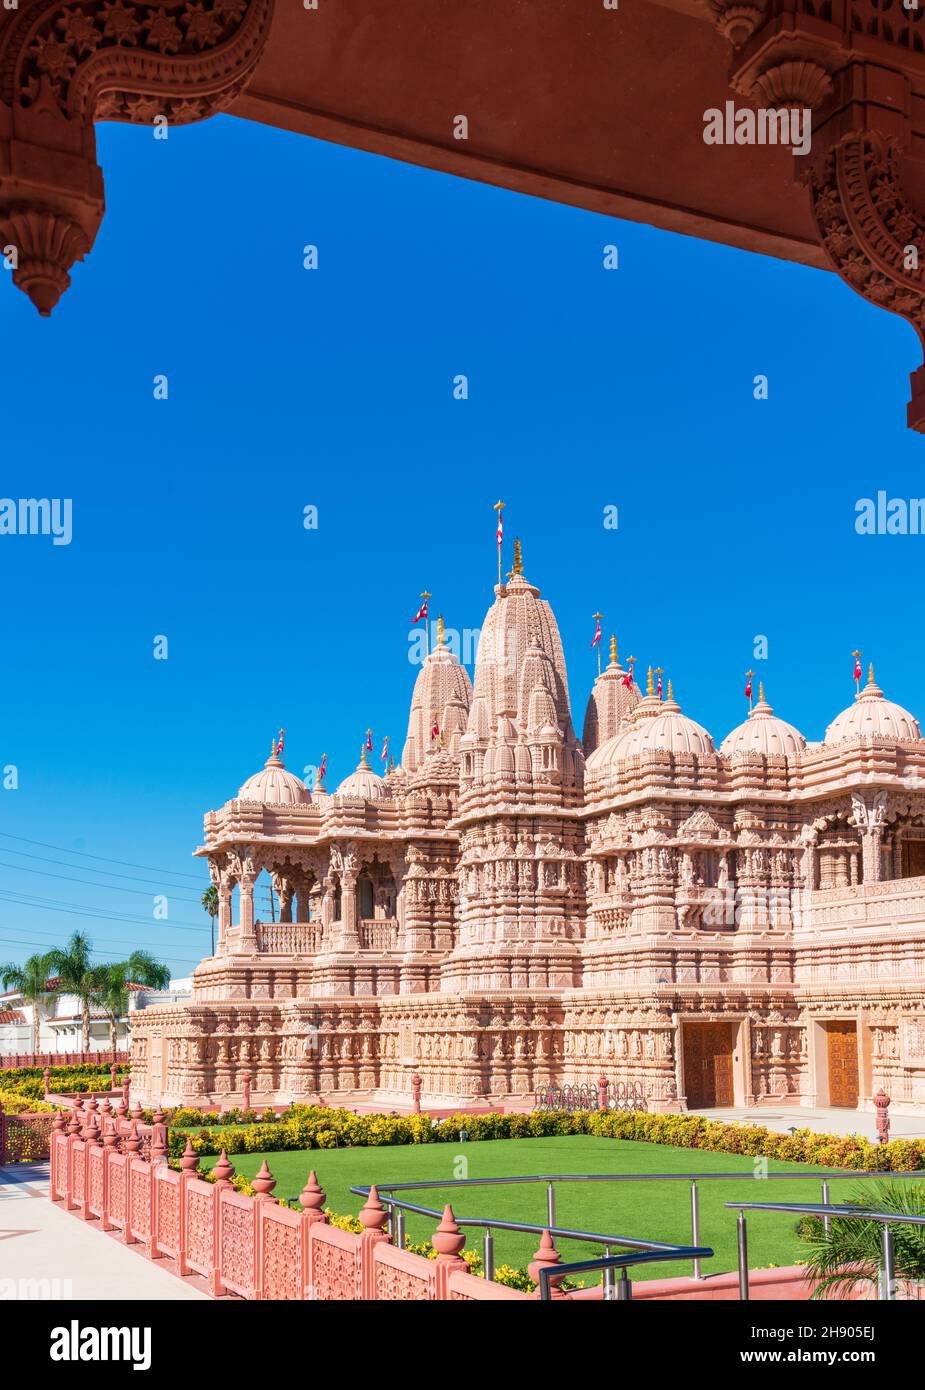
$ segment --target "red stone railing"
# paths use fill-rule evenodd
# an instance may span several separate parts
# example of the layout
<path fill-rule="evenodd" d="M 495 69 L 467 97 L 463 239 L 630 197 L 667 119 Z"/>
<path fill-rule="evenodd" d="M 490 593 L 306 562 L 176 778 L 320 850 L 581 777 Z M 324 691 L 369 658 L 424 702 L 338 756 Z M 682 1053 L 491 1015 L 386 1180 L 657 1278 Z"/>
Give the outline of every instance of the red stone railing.
<path fill-rule="evenodd" d="M 92 1051 L 90 1052 L 58 1053 L 30 1053 L 0 1054 L 0 1070 L 36 1067 L 50 1067 L 91 1065 L 128 1064 L 130 1060 L 130 1051 Z"/>
<path fill-rule="evenodd" d="M 0 1164 L 38 1161 L 49 1157 L 53 1115 L 49 1112 L 33 1114 L 7 1114 L 0 1102 Z"/>
<path fill-rule="evenodd" d="M 275 923 L 255 922 L 255 933 L 258 951 L 264 953 L 297 956 L 312 954 L 320 950 L 322 942 L 323 927 L 321 922 L 294 923 Z"/>
<path fill-rule="evenodd" d="M 216 1181 L 206 1181 L 197 1174 L 197 1158 L 189 1141 L 178 1172 L 166 1163 L 166 1129 L 155 1124 L 150 1161 L 137 1151 L 134 1120 L 128 1124 L 128 1138 L 113 1115 L 101 1123 L 75 1108 L 68 1123 L 60 1111 L 53 1117 L 50 1198 L 80 1219 L 97 1222 L 101 1231 L 118 1232 L 122 1241 L 150 1258 L 160 1260 L 179 1277 L 201 1276 L 214 1296 L 228 1295 L 257 1300 L 522 1300 L 531 1296 L 471 1275 L 460 1254 L 465 1240 L 448 1205 L 432 1240 L 438 1256 L 432 1260 L 394 1246 L 384 1229 L 388 1216 L 373 1187 L 359 1218 L 365 1230 L 359 1234 L 332 1227 L 323 1209 L 325 1195 L 312 1172 L 300 1197 L 301 1212 L 279 1204 L 271 1195 L 275 1182 L 265 1163 L 254 1181 L 255 1198 L 237 1193 L 230 1180 L 235 1172 L 223 1152 L 214 1169 Z"/>

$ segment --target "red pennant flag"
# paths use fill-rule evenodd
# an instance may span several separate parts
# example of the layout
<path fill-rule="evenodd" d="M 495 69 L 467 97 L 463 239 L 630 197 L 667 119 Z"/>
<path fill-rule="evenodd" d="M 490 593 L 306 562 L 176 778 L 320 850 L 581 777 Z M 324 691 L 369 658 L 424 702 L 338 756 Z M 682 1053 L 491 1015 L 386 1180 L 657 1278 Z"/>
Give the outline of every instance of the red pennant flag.
<path fill-rule="evenodd" d="M 280 728 L 277 751 L 278 756 L 282 757 L 284 746 L 284 730 Z"/>
<path fill-rule="evenodd" d="M 371 730 L 367 730 L 366 746 L 365 744 L 366 750 L 371 752 L 373 748 Z"/>
<path fill-rule="evenodd" d="M 318 779 L 319 783 L 323 783 L 326 772 L 327 755 L 324 754 L 321 761 L 318 772 Z"/>
<path fill-rule="evenodd" d="M 600 621 L 598 618 L 596 625 L 596 630 L 591 645 L 591 649 L 600 644 L 602 635 Z"/>
<path fill-rule="evenodd" d="M 425 598 L 422 604 L 413 619 L 413 624 L 423 619 L 426 622 L 428 615 L 428 599 Z"/>
<path fill-rule="evenodd" d="M 434 717 L 431 732 L 431 736 L 432 740 L 438 738 L 440 733 L 438 722 L 435 715 Z"/>
<path fill-rule="evenodd" d="M 747 699 L 751 699 L 752 695 L 752 675 L 748 673 L 744 692 Z"/>
<path fill-rule="evenodd" d="M 501 549 L 503 538 L 503 521 L 502 512 L 499 508 L 498 513 L 498 520 L 496 536 L 497 544 L 498 548 Z"/>
<path fill-rule="evenodd" d="M 622 683 L 627 689 L 631 689 L 633 685 L 633 676 L 632 669 L 629 669 L 623 677 Z"/>
<path fill-rule="evenodd" d="M 389 737 L 385 736 L 382 750 L 381 755 L 381 761 L 386 761 L 388 753 Z"/>
<path fill-rule="evenodd" d="M 859 682 L 861 678 L 862 672 L 861 664 L 859 656 L 855 656 L 854 675 L 855 682 Z"/>
<path fill-rule="evenodd" d="M 659 699 L 663 698 L 662 697 L 662 677 L 659 672 L 657 683 L 657 694 Z"/>

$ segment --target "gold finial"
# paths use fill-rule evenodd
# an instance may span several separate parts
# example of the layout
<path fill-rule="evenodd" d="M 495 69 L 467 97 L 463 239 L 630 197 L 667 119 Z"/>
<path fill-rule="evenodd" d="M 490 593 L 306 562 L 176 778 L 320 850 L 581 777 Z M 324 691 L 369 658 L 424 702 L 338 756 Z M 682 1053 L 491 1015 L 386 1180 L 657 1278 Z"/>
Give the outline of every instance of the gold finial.
<path fill-rule="evenodd" d="M 869 665 L 868 681 L 868 685 L 871 686 L 875 685 L 874 666 L 872 662 Z"/>
<path fill-rule="evenodd" d="M 521 576 L 523 572 L 522 553 L 521 540 L 515 537 L 513 551 L 513 561 L 512 568 L 508 576 L 510 578 Z"/>
<path fill-rule="evenodd" d="M 365 742 L 361 747 L 361 766 L 367 766 L 367 751 Z"/>
<path fill-rule="evenodd" d="M 438 646 L 441 646 L 445 644 L 445 632 L 444 619 L 442 614 L 438 615 L 437 632 L 437 638 Z"/>
<path fill-rule="evenodd" d="M 274 737 L 271 741 L 271 758 L 276 757 L 277 755 L 277 745 L 276 740 Z"/>
<path fill-rule="evenodd" d="M 610 660 L 611 664 L 616 664 L 618 659 L 617 650 L 617 645 L 615 635 L 611 633 L 610 642 Z"/>
<path fill-rule="evenodd" d="M 671 700 L 673 699 L 673 689 L 672 682 L 670 679 L 668 682 L 667 691 L 668 699 Z"/>
<path fill-rule="evenodd" d="M 763 682 L 759 682 L 759 703 L 765 702 L 765 696 Z"/>
<path fill-rule="evenodd" d="M 646 692 L 647 696 L 653 696 L 655 692 L 655 689 L 653 677 L 653 668 L 649 665 L 647 677 L 647 688 Z"/>

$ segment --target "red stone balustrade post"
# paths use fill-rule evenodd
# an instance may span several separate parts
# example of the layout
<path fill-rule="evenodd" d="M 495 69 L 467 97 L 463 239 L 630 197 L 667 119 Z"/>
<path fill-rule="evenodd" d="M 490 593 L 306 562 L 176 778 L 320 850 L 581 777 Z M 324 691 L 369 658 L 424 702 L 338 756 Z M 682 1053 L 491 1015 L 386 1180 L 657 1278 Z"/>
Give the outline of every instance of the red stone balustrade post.
<path fill-rule="evenodd" d="M 264 1157 L 259 1173 L 251 1180 L 256 1194 L 253 1201 L 254 1237 L 253 1243 L 254 1261 L 253 1284 L 255 1300 L 262 1301 L 265 1297 L 263 1281 L 264 1259 L 264 1252 L 263 1248 L 266 1231 L 262 1210 L 266 1205 L 276 1205 L 276 1199 L 271 1195 L 276 1183 Z M 304 1235 L 301 1227 L 299 1232 L 300 1242 Z"/>
<path fill-rule="evenodd" d="M 326 1197 L 326 1193 L 319 1184 L 315 1170 L 311 1170 L 305 1185 L 299 1197 L 304 1223 L 307 1227 L 317 1222 L 328 1223 L 328 1217 L 323 1208 Z"/>
<path fill-rule="evenodd" d="M 192 1272 L 187 1260 L 188 1244 L 188 1204 L 186 1189 L 190 1182 L 198 1177 L 198 1158 L 188 1136 L 185 1148 L 180 1160 L 181 1169 L 179 1193 L 179 1233 L 176 1263 L 176 1272 L 181 1278 Z"/>
<path fill-rule="evenodd" d="M 250 1109 L 251 1101 L 251 1093 L 252 1075 L 250 1071 L 245 1070 L 241 1076 L 243 1099 L 243 1109 L 246 1111 Z"/>
<path fill-rule="evenodd" d="M 117 1089 L 117 1065 L 114 1060 L 110 1065 L 110 1082 L 111 1090 L 114 1091 Z"/>
<path fill-rule="evenodd" d="M 372 1184 L 365 1204 L 359 1214 L 359 1219 L 364 1228 L 361 1238 L 361 1300 L 372 1300 L 376 1299 L 376 1281 L 375 1248 L 378 1243 L 391 1239 L 384 1228 L 388 1219 L 388 1213 L 379 1198 L 376 1186 Z"/>
<path fill-rule="evenodd" d="M 49 1066 L 45 1066 L 43 1070 L 43 1077 L 44 1097 L 46 1102 L 51 1088 L 50 1084 L 51 1074 L 51 1070 Z"/>
<path fill-rule="evenodd" d="M 607 1077 L 602 1074 L 598 1079 L 597 1085 L 598 1091 L 598 1107 L 600 1111 L 607 1111 L 609 1104 L 609 1083 Z"/>
<path fill-rule="evenodd" d="M 101 1135 L 103 1150 L 101 1225 L 103 1232 L 115 1229 L 110 1214 L 111 1156 L 118 1153 L 118 1138 L 115 1119 L 109 1112 L 103 1118 Z"/>
<path fill-rule="evenodd" d="M 419 1073 L 415 1070 L 411 1077 L 412 1093 L 412 1108 L 414 1114 L 419 1114 L 421 1110 L 421 1096 L 423 1080 Z"/>
<path fill-rule="evenodd" d="M 62 1200 L 58 1195 L 58 1188 L 62 1185 L 61 1162 L 61 1146 L 58 1140 L 58 1136 L 66 1134 L 66 1122 L 63 1112 L 58 1109 L 53 1117 L 50 1150 L 50 1184 L 49 1197 L 54 1202 Z M 65 1203 L 66 1199 L 67 1164 L 65 1159 L 63 1182 L 65 1189 Z"/>
<path fill-rule="evenodd" d="M 561 1256 L 549 1231 L 545 1230 L 542 1235 L 540 1245 L 532 1261 L 528 1266 L 528 1273 L 538 1286 L 533 1295 L 534 1298 L 540 1299 L 539 1278 L 539 1270 L 544 1267 L 554 1267 L 561 1262 Z M 560 1299 L 566 1296 L 560 1285 L 560 1281 L 554 1281 L 551 1285 L 551 1298 Z"/>
<path fill-rule="evenodd" d="M 878 1141 L 881 1145 L 889 1143 L 890 1131 L 889 1106 L 892 1100 L 881 1087 L 873 1098 L 876 1109 L 876 1125 Z"/>
<path fill-rule="evenodd" d="M 215 1298 L 224 1295 L 226 1291 L 220 1274 L 221 1248 L 222 1196 L 224 1190 L 232 1188 L 231 1180 L 235 1171 L 223 1147 L 212 1171 L 217 1175 L 214 1183 L 212 1272 L 209 1279 L 209 1291 Z"/>
<path fill-rule="evenodd" d="M 153 1116 L 153 1123 L 151 1143 L 151 1161 L 152 1165 L 166 1164 L 168 1155 L 167 1132 L 164 1113 L 159 1105 Z"/>
<path fill-rule="evenodd" d="M 122 1087 L 122 1103 L 124 1106 L 126 1114 L 128 1112 L 130 1104 L 130 1081 L 127 1077 L 123 1080 Z"/>
<path fill-rule="evenodd" d="M 452 1272 L 467 1272 L 468 1266 L 460 1256 L 465 1244 L 465 1236 L 456 1222 L 452 1207 L 449 1203 L 444 1208 L 443 1217 L 432 1238 L 432 1245 L 438 1253 L 435 1263 L 436 1267 L 436 1300 L 445 1300 L 449 1298 L 448 1282 Z"/>
<path fill-rule="evenodd" d="M 138 1121 L 133 1117 L 130 1123 L 128 1133 L 123 1142 L 123 1151 L 126 1157 L 125 1174 L 125 1209 L 126 1217 L 122 1234 L 123 1243 L 130 1244 L 135 1242 L 131 1231 L 132 1191 L 134 1177 L 132 1164 L 139 1151 L 141 1142 L 138 1132 Z"/>

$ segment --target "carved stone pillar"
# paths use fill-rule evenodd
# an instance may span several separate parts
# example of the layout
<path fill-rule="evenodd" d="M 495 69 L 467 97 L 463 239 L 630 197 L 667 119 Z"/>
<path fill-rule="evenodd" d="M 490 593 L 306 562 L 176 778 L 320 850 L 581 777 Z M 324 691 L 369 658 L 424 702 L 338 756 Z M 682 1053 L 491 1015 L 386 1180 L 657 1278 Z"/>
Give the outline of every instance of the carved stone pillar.
<path fill-rule="evenodd" d="M 103 175 L 96 162 L 95 120 L 108 120 L 163 127 L 200 121 L 226 108 L 243 91 L 260 57 L 269 31 L 274 0 L 55 0 L 20 0 L 0 5 L 0 250 L 14 263 L 13 282 L 29 296 L 41 315 L 48 316 L 70 282 L 69 270 L 91 250 L 105 209 Z"/>
<path fill-rule="evenodd" d="M 229 947 L 232 918 L 233 885 L 228 879 L 224 879 L 218 886 L 219 907 L 218 920 L 218 938 L 217 949 L 219 954 L 223 954 Z"/>
<path fill-rule="evenodd" d="M 341 948 L 345 950 L 359 950 L 359 940 L 357 922 L 357 891 L 358 871 L 354 869 L 344 869 L 341 880 Z"/>
<path fill-rule="evenodd" d="M 257 945 L 254 923 L 254 887 L 257 875 L 253 872 L 246 872 L 242 874 L 240 885 L 240 923 L 239 948 L 245 952 L 256 951 Z"/>

